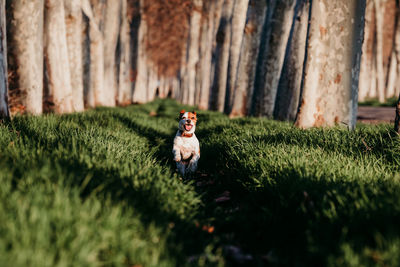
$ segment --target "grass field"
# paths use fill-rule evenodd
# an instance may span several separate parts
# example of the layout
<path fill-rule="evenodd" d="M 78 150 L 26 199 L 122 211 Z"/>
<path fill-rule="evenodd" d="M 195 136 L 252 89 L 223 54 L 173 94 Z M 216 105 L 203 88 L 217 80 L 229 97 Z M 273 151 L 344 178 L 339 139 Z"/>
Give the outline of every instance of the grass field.
<path fill-rule="evenodd" d="M 357 104 L 360 106 L 366 106 L 383 107 L 394 107 L 397 105 L 398 99 L 397 97 L 393 97 L 386 99 L 385 103 L 380 103 L 378 99 L 377 98 L 369 99 L 366 100 Z"/>
<path fill-rule="evenodd" d="M 173 101 L 167 100 L 123 108 L 101 108 L 83 113 L 59 116 L 18 117 L 0 126 L 0 266 L 174 266 L 191 265 L 302 266 L 400 266 L 400 141 L 389 125 L 368 126 L 360 124 L 353 133 L 341 128 L 300 130 L 287 123 L 251 118 L 229 120 L 225 115 L 213 112 L 199 112 L 199 120 L 196 132 L 201 144 L 201 155 L 198 177 L 191 181 L 181 181 L 177 175 L 172 161 L 172 142 L 177 126 L 177 114 L 182 107 Z"/>

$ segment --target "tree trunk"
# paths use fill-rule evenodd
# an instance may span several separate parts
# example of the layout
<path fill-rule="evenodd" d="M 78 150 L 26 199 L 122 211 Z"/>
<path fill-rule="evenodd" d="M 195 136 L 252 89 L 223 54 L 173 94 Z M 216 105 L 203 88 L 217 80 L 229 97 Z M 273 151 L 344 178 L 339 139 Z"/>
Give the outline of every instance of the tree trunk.
<path fill-rule="evenodd" d="M 348 1 L 344 0 L 338 1 L 318 0 L 312 3 L 311 20 L 308 38 L 308 47 L 300 110 L 296 121 L 296 125 L 303 128 L 334 125 L 343 122 L 351 128 L 355 127 L 357 107 L 357 92 L 364 24 L 365 0 Z"/>
<path fill-rule="evenodd" d="M 265 67 L 262 74 L 264 77 L 264 81 L 261 85 L 260 95 L 261 107 L 259 115 L 268 117 L 272 117 L 275 105 L 275 102 L 282 68 L 283 64 L 288 40 L 293 20 L 295 3 L 294 0 L 277 1 L 271 24 L 272 31 L 271 34 L 267 48 L 264 52 L 266 59 Z"/>
<path fill-rule="evenodd" d="M 388 79 L 386 89 L 386 96 L 389 98 L 395 97 L 396 96 L 395 91 L 396 83 L 398 75 L 397 71 L 397 67 L 398 63 L 397 62 L 396 53 L 394 49 L 393 49 L 390 61 L 390 65 L 388 73 Z"/>
<path fill-rule="evenodd" d="M 104 90 L 106 98 L 105 106 L 115 106 L 116 102 L 117 90 L 117 83 L 116 56 L 116 51 L 117 45 L 120 26 L 120 16 L 121 0 L 116 1 L 114 0 L 106 0 L 106 5 L 104 19 L 103 35 L 104 45 L 104 84 L 105 90 Z"/>
<path fill-rule="evenodd" d="M 199 40 L 200 36 L 201 16 L 202 0 L 194 0 L 194 10 L 191 16 L 190 20 L 189 37 L 187 51 L 187 60 L 185 68 L 185 72 L 183 78 L 183 89 L 186 93 L 186 97 L 184 99 L 185 104 L 191 105 L 195 105 L 196 80 L 196 65 L 199 60 Z"/>
<path fill-rule="evenodd" d="M 394 47 L 396 58 L 397 66 L 396 70 L 397 74 L 397 80 L 395 90 L 395 95 L 399 95 L 400 93 L 400 8 L 398 4 L 397 6 L 397 18 L 395 34 L 394 41 Z"/>
<path fill-rule="evenodd" d="M 91 87 L 91 80 L 90 75 L 91 61 L 90 48 L 91 50 L 90 33 L 90 22 L 89 18 L 85 15 L 84 8 L 83 8 L 85 0 L 81 0 L 82 16 L 81 32 L 82 36 L 82 59 L 83 79 L 84 101 L 84 108 L 91 108 L 95 107 L 95 99 L 94 92 Z"/>
<path fill-rule="evenodd" d="M 7 62 L 7 48 L 6 27 L 6 23 L 5 0 L 0 0 L 0 118 L 9 118 L 8 95 L 8 83 Z"/>
<path fill-rule="evenodd" d="M 82 22 L 81 0 L 69 0 L 64 2 L 66 31 L 68 51 L 68 57 L 70 69 L 71 78 L 72 94 L 72 103 L 74 111 L 83 111 L 84 109 L 83 75 L 82 48 L 83 43 L 82 40 L 82 32 L 81 34 L 83 20 Z"/>
<path fill-rule="evenodd" d="M 46 0 L 45 19 L 45 60 L 49 92 L 48 93 L 50 101 L 54 104 L 53 110 L 57 113 L 65 113 L 74 111 L 72 103 L 72 93 L 71 78 L 67 44 L 65 18 L 64 5 L 63 0 Z"/>
<path fill-rule="evenodd" d="M 395 131 L 399 134 L 400 134 L 400 95 L 399 98 L 397 102 L 396 109 L 396 113 L 394 127 Z"/>
<path fill-rule="evenodd" d="M 382 33 L 383 37 L 383 63 L 385 87 L 385 97 L 387 98 L 393 96 L 393 92 L 391 96 L 388 94 L 388 90 L 393 90 L 389 86 L 389 81 L 391 73 L 395 74 L 394 70 L 391 72 L 391 65 L 393 52 L 394 48 L 393 49 L 395 31 L 396 17 L 397 14 L 396 9 L 396 0 L 385 0 L 383 7 L 383 29 Z M 394 65 L 392 69 L 393 70 L 395 69 Z"/>
<path fill-rule="evenodd" d="M 227 77 L 229 56 L 229 51 L 231 40 L 231 20 L 234 2 L 236 0 L 225 0 L 224 5 L 222 10 L 222 14 L 216 38 L 215 61 L 215 71 L 213 83 L 211 91 L 211 101 L 210 106 L 212 110 L 216 110 L 222 112 L 224 111 L 224 107 L 226 94 Z"/>
<path fill-rule="evenodd" d="M 397 68 L 397 72 L 400 73 L 400 19 L 399 14 L 400 16 L 400 11 L 398 8 L 397 14 L 397 18 L 396 31 L 395 36 L 394 47 L 396 54 Z M 398 100 L 396 107 L 396 112 L 394 128 L 396 132 L 400 134 L 400 94 Z M 398 80 L 397 85 L 400 81 L 400 77 L 398 75 Z"/>
<path fill-rule="evenodd" d="M 140 0 L 128 0 L 128 10 L 130 26 L 130 52 L 131 56 L 130 77 L 130 81 L 132 82 L 131 87 L 132 88 L 131 95 L 131 102 L 133 102 L 133 95 L 135 87 L 137 72 L 138 74 L 137 61 L 138 63 L 139 37 L 139 30 L 141 22 Z"/>
<path fill-rule="evenodd" d="M 159 81 L 157 68 L 152 65 L 154 64 L 148 64 L 148 72 L 147 91 L 147 101 L 152 101 L 156 98 L 157 90 L 159 87 Z"/>
<path fill-rule="evenodd" d="M 380 103 L 384 103 L 386 98 L 385 95 L 385 77 L 383 57 L 383 29 L 384 17 L 383 7 L 384 3 L 382 2 L 387 0 L 374 0 L 375 13 L 376 17 L 376 54 L 375 53 L 376 58 L 376 62 L 377 70 L 376 68 L 377 85 L 378 99 Z"/>
<path fill-rule="evenodd" d="M 10 12 L 9 35 L 8 42 L 10 67 L 15 70 L 15 81 L 13 80 L 13 86 L 18 90 L 17 94 L 21 96 L 20 103 L 25 111 L 32 114 L 41 114 L 43 110 L 43 42 L 44 0 L 32 0 L 28 3 L 24 0 L 12 0 L 7 3 L 7 12 Z M 10 100 L 10 104 L 13 105 L 12 101 Z"/>
<path fill-rule="evenodd" d="M 233 8 L 231 27 L 231 41 L 229 55 L 227 83 L 225 107 L 225 113 L 231 114 L 234 97 L 234 91 L 236 87 L 236 83 L 238 67 L 239 60 L 246 21 L 246 17 L 249 4 L 249 0 L 236 0 L 235 4 Z"/>
<path fill-rule="evenodd" d="M 146 46 L 146 42 L 147 24 L 145 20 L 141 20 L 138 35 L 138 46 L 137 69 L 137 73 L 136 77 L 134 90 L 132 98 L 133 103 L 145 103 L 148 101 L 147 96 L 147 88 L 148 72 L 147 67 Z M 141 1 L 141 7 L 143 1 L 146 1 L 144 0 Z"/>
<path fill-rule="evenodd" d="M 243 42 L 240 53 L 240 57 L 238 67 L 237 78 L 235 82 L 235 87 L 232 108 L 230 113 L 230 117 L 234 117 L 248 115 L 250 110 L 251 101 L 253 94 L 254 82 L 257 63 L 257 58 L 259 51 L 263 23 L 265 20 L 267 9 L 267 1 L 250 0 L 248 9 L 247 22 L 245 26 L 244 33 Z"/>
<path fill-rule="evenodd" d="M 200 45 L 201 49 L 200 68 L 198 77 L 200 82 L 198 85 L 200 89 L 198 100 L 195 101 L 200 109 L 208 109 L 209 107 L 211 83 L 213 79 L 212 72 L 213 74 L 212 67 L 212 57 L 216 33 L 219 26 L 220 17 L 221 17 L 224 0 L 219 0 L 217 1 L 204 2 L 203 7 L 208 4 L 210 9 L 203 10 L 209 14 L 204 16 L 206 16 L 206 24 L 207 25 L 203 24 L 202 36 Z"/>
<path fill-rule="evenodd" d="M 275 104 L 274 117 L 279 120 L 283 120 L 294 121 L 297 114 L 301 89 L 301 84 L 306 47 L 306 41 L 309 18 L 310 0 L 297 0 L 296 14 L 294 20 L 292 32 L 288 45 L 288 49 L 287 49 L 283 68 L 279 83 L 277 99 Z"/>
<path fill-rule="evenodd" d="M 128 0 L 121 0 L 121 24 L 119 38 L 119 46 L 120 54 L 118 88 L 118 92 L 117 101 L 119 105 L 127 105 L 131 103 L 132 97 L 132 88 L 130 80 L 131 60 L 131 53 L 130 40 L 131 42 L 130 33 L 130 25 L 128 19 Z"/>
<path fill-rule="evenodd" d="M 374 62 L 375 44 L 375 34 L 376 28 L 375 23 L 374 3 L 373 0 L 367 0 L 366 12 L 365 16 L 364 39 L 362 50 L 362 56 L 360 72 L 359 93 L 359 101 L 365 101 L 368 96 L 370 95 L 371 85 L 376 83 L 374 74 L 372 76 L 375 66 Z"/>
<path fill-rule="evenodd" d="M 87 94 L 87 105 L 92 108 L 96 106 L 103 106 L 107 105 L 107 96 L 105 92 L 104 81 L 104 49 L 103 38 L 102 34 L 100 30 L 100 26 L 103 20 L 102 16 L 104 8 L 104 4 L 101 2 L 93 1 L 94 5 L 92 6 L 89 0 L 82 0 L 82 10 L 89 22 L 89 29 L 90 51 L 90 60 L 89 67 L 90 79 L 89 86 Z"/>

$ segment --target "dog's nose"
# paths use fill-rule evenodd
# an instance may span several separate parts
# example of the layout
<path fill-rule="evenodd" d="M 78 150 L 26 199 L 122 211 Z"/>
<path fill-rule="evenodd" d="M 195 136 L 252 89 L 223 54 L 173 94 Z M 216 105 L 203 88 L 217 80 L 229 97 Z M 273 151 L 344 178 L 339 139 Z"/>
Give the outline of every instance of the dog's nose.
<path fill-rule="evenodd" d="M 187 123 L 191 123 L 191 120 L 189 119 L 188 118 Z"/>

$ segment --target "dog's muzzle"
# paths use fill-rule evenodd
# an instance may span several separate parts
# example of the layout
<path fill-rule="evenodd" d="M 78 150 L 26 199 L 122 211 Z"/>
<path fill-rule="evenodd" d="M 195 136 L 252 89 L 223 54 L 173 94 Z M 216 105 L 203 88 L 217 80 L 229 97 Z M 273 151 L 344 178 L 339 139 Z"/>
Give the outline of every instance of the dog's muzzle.
<path fill-rule="evenodd" d="M 190 131 L 193 127 L 193 125 L 189 124 L 184 124 L 184 128 L 186 131 Z"/>

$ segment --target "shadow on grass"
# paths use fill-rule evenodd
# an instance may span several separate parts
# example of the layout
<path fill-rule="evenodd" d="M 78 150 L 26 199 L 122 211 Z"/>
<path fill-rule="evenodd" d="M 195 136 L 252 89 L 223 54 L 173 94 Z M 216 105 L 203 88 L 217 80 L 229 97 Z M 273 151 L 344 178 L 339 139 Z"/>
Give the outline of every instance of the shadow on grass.
<path fill-rule="evenodd" d="M 81 187 L 85 177 L 89 175 L 93 177 L 82 191 L 82 199 L 94 193 L 110 196 L 116 204 L 125 203 L 137 210 L 143 215 L 142 219 L 145 224 L 155 223 L 163 229 L 171 222 L 175 223 L 168 240 L 171 245 L 169 253 L 174 254 L 182 248 L 183 254 L 181 260 L 186 256 L 202 252 L 209 243 L 218 246 L 233 245 L 238 246 L 252 254 L 254 258 L 242 264 L 260 265 L 326 265 L 326 255 L 336 255 L 340 253 L 340 244 L 351 241 L 361 248 L 367 244 L 374 246 L 374 235 L 378 233 L 388 236 L 399 237 L 400 212 L 392 209 L 394 205 L 390 200 L 400 204 L 400 187 L 385 182 L 369 187 L 357 182 L 335 182 L 306 177 L 302 171 L 289 168 L 277 169 L 267 177 L 258 177 L 266 182 L 257 185 L 249 178 L 262 174 L 258 170 L 247 167 L 239 160 L 230 155 L 224 143 L 208 138 L 223 133 L 226 126 L 218 124 L 207 128 L 199 127 L 197 133 L 201 142 L 202 157 L 199 170 L 208 176 L 204 179 L 213 180 L 213 186 L 193 188 L 202 198 L 204 206 L 196 215 L 189 220 L 182 219 L 176 214 L 162 210 L 164 204 L 152 187 L 135 187 L 129 177 L 122 175 L 116 167 L 97 166 L 89 167 L 77 158 L 67 155 L 54 163 L 58 163 L 70 173 L 74 180 L 69 181 L 73 186 Z M 123 113 L 117 113 L 112 116 L 129 130 L 146 139 L 158 162 L 171 166 L 171 174 L 175 167 L 172 161 L 172 145 L 175 129 L 160 131 L 157 125 L 151 127 L 136 121 Z M 266 144 L 299 144 L 309 147 L 322 147 L 328 151 L 338 151 L 333 142 L 327 146 L 323 139 L 308 143 L 304 136 L 294 137 L 283 133 L 268 134 L 258 137 Z M 17 129 L 21 135 L 43 145 L 50 151 L 60 145 L 67 147 L 71 145 L 68 139 L 61 141 L 51 139 L 26 125 L 20 124 Z M 196 227 L 193 220 L 214 225 L 215 231 L 212 236 Z M 224 191 L 230 191 L 232 200 L 224 203 L 216 203 L 214 198 Z M 357 199 L 362 199 L 366 196 L 371 197 L 371 202 L 358 208 L 353 206 Z M 211 116 L 204 116 L 204 125 L 211 121 Z M 167 118 L 167 113 L 160 112 L 160 116 Z M 202 138 L 212 140 L 203 143 Z M 273 256 L 278 257 L 277 262 L 272 260 Z M 332 209 L 330 204 L 337 208 Z"/>

